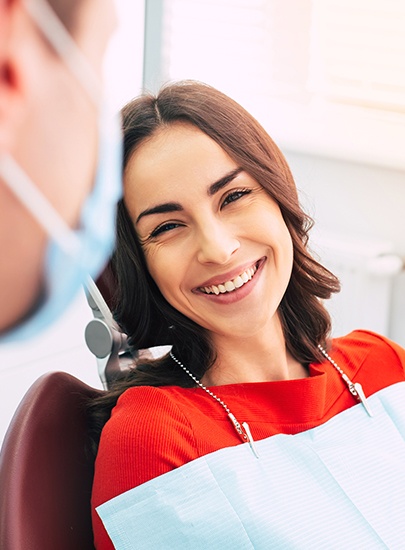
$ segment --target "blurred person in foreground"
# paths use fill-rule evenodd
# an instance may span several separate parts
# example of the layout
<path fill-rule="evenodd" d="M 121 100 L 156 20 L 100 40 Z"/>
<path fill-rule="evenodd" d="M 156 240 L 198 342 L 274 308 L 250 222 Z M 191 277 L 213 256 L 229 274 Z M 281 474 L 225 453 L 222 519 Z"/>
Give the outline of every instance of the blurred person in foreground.
<path fill-rule="evenodd" d="M 113 244 L 114 222 L 114 207 L 121 189 L 121 138 L 118 120 L 107 103 L 103 93 L 102 67 L 106 49 L 117 22 L 113 0 L 0 0 L 0 248 L 2 255 L 0 270 L 0 342 L 11 342 L 32 337 L 52 323 L 71 302 L 87 274 L 96 276 L 104 266 Z"/>

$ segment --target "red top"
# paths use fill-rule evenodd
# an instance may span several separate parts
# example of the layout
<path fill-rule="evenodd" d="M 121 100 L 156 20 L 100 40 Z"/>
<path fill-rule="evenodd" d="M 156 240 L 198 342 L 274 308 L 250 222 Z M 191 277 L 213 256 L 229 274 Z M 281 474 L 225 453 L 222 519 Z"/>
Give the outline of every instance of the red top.
<path fill-rule="evenodd" d="M 97 550 L 112 550 L 113 546 L 94 508 L 130 489 L 204 455 L 228 446 L 238 445 L 242 442 L 221 405 L 200 388 L 185 389 L 174 386 L 160 388 L 150 387 L 135 387 L 127 390 L 119 399 L 110 419 L 103 429 L 96 464 L 92 501 L 94 537 Z M 317 426 L 357 403 L 339 374 L 329 362 L 310 365 L 310 376 L 306 379 L 225 385 L 213 387 L 213 392 L 224 401 L 240 423 L 248 422 L 253 438 L 259 440 L 279 433 L 294 434 Z M 367 397 L 387 386 L 405 380 L 405 350 L 386 339 L 366 331 L 355 331 L 346 337 L 335 339 L 329 354 L 354 382 L 360 382 Z"/>

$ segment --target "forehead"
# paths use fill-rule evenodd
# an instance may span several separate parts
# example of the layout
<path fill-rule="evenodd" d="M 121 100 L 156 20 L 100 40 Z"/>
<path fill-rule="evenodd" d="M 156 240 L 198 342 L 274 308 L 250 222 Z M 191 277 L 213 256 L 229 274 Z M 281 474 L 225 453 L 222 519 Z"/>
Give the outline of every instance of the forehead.
<path fill-rule="evenodd" d="M 169 194 L 178 193 L 182 194 L 195 191 L 202 187 L 204 188 L 236 167 L 236 163 L 229 156 L 217 143 L 199 129 L 191 125 L 179 123 L 162 129 L 156 134 L 139 146 L 129 159 L 125 172 L 125 193 L 126 201 L 134 204 L 157 198 L 170 198 Z"/>

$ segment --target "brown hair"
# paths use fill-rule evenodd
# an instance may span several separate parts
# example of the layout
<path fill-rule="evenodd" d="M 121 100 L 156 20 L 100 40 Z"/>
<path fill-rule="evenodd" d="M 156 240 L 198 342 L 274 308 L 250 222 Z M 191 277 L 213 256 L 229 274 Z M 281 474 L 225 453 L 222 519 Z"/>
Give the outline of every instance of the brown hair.
<path fill-rule="evenodd" d="M 294 254 L 292 275 L 287 289 L 279 307 L 279 311 L 288 350 L 295 359 L 304 364 L 323 360 L 317 344 L 327 345 L 331 325 L 329 316 L 321 301 L 340 289 L 337 278 L 311 257 L 307 249 L 308 233 L 313 221 L 301 210 L 293 177 L 282 153 L 259 123 L 237 103 L 212 87 L 199 83 L 188 81 L 165 86 L 156 97 L 147 94 L 130 102 L 122 111 L 124 134 L 124 168 L 138 146 L 163 126 L 179 122 L 186 122 L 198 128 L 218 143 L 238 165 L 255 179 L 278 204 L 292 238 Z M 143 252 L 124 202 L 118 205 L 117 241 L 113 264 L 117 280 L 117 290 L 115 315 L 118 322 L 127 335 L 132 346 L 139 348 L 162 344 L 171 344 L 175 355 L 200 379 L 215 361 L 215 353 L 205 330 L 177 311 L 165 300 L 148 272 Z M 160 360 L 142 363 L 129 372 L 125 380 L 118 383 L 114 389 L 97 402 L 109 410 L 119 396 L 126 388 L 136 385 L 180 385 L 186 387 L 194 384 L 191 379 L 167 356 Z"/>

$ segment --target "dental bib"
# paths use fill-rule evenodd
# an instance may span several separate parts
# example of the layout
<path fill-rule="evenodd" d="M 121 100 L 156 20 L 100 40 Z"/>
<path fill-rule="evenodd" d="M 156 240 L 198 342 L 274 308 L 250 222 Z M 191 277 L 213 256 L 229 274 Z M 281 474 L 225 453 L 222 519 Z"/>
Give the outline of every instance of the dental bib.
<path fill-rule="evenodd" d="M 97 510 L 117 550 L 142 549 L 256 549 L 320 549 L 337 550 L 357 548 L 398 550 L 404 548 L 405 534 L 405 382 L 399 382 L 377 392 L 368 398 L 374 416 L 369 416 L 361 403 L 344 411 L 320 426 L 294 435 L 279 434 L 256 442 L 259 458 L 254 455 L 248 443 L 222 449 L 204 456 L 126 492 L 99 506 Z"/>

